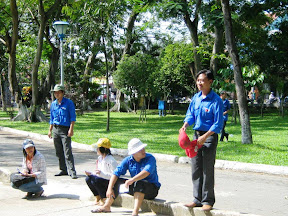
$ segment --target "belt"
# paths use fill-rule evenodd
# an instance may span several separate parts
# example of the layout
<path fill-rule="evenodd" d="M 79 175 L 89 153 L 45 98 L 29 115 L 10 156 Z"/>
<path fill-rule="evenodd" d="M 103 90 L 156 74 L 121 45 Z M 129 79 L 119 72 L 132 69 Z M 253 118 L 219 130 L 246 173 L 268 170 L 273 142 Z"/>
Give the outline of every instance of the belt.
<path fill-rule="evenodd" d="M 65 126 L 61 125 L 53 124 L 53 127 L 58 128 L 66 128 L 64 129 L 69 128 L 69 126 Z"/>
<path fill-rule="evenodd" d="M 199 135 L 199 134 L 202 135 L 206 133 L 208 131 L 200 131 L 196 130 L 195 132 Z"/>

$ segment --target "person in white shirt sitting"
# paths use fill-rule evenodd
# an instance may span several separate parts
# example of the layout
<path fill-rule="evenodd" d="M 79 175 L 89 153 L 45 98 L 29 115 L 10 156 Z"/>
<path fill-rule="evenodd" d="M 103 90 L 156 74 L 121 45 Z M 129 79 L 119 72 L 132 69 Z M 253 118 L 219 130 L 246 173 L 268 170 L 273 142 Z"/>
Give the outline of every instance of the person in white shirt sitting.
<path fill-rule="evenodd" d="M 84 171 L 87 176 L 85 180 L 88 186 L 94 195 L 96 199 L 96 205 L 104 205 L 106 198 L 106 193 L 109 183 L 109 181 L 113 173 L 113 172 L 117 166 L 117 162 L 116 161 L 112 155 L 110 150 L 111 146 L 111 141 L 107 138 L 100 138 L 97 143 L 96 143 L 98 147 L 97 149 L 97 153 L 99 156 L 97 160 L 96 161 L 96 169 L 94 173 L 88 171 Z"/>

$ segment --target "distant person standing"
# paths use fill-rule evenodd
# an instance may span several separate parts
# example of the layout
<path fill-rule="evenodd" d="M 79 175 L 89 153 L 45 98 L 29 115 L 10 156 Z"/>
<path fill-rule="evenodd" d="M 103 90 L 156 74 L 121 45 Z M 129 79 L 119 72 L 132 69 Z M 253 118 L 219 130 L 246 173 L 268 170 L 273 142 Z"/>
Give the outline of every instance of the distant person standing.
<path fill-rule="evenodd" d="M 77 177 L 74 164 L 74 158 L 72 152 L 71 142 L 71 138 L 74 133 L 74 126 L 76 119 L 75 106 L 73 102 L 69 99 L 65 98 L 64 95 L 65 90 L 64 86 L 57 84 L 53 90 L 56 100 L 52 102 L 50 110 L 50 125 L 48 135 L 49 138 L 52 138 L 53 133 L 54 147 L 55 145 L 56 155 L 59 160 L 59 167 L 61 171 L 54 176 L 70 175 L 72 179 L 76 179 Z"/>
<path fill-rule="evenodd" d="M 216 150 L 218 142 L 218 133 L 220 133 L 223 127 L 223 103 L 220 97 L 212 90 L 211 86 L 214 79 L 213 73 L 208 70 L 200 70 L 196 76 L 196 82 L 199 92 L 194 95 L 187 111 L 183 126 L 179 131 L 181 133 L 182 130 L 186 131 L 187 127 L 194 124 L 193 129 L 195 131 L 193 139 L 197 139 L 197 144 L 203 146 L 198 152 L 196 156 L 191 158 L 193 191 L 194 200 L 190 203 L 184 205 L 187 207 L 201 207 L 205 211 L 210 211 L 215 203 L 214 182 L 214 169 L 216 154 Z"/>
<path fill-rule="evenodd" d="M 225 127 L 228 120 L 228 113 L 231 107 L 230 104 L 229 100 L 227 98 L 227 93 L 224 91 L 223 90 L 220 94 L 220 98 L 222 99 L 223 103 L 223 118 L 224 122 L 222 131 L 221 132 L 220 142 L 221 140 L 222 142 L 225 136 L 228 142 L 228 138 L 229 134 L 225 132 Z"/>

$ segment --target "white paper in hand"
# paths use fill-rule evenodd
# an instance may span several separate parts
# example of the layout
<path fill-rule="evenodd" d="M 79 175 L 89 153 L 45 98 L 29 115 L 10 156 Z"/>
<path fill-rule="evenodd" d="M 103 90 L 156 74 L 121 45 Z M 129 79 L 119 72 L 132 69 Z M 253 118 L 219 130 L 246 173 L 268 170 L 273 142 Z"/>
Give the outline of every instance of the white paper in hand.
<path fill-rule="evenodd" d="M 129 191 L 129 189 L 125 187 L 125 184 L 121 184 L 119 187 L 119 191 L 120 195 L 122 193 L 128 193 Z"/>

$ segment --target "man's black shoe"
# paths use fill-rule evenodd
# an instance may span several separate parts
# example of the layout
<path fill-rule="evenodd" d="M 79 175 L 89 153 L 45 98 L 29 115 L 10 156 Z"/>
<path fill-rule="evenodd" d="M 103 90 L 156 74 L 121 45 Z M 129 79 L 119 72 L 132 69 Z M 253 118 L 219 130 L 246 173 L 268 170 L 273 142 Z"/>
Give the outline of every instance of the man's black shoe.
<path fill-rule="evenodd" d="M 68 175 L 68 173 L 63 171 L 58 172 L 60 173 L 53 175 L 56 176 L 61 176 Z"/>

